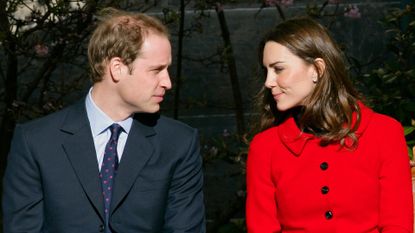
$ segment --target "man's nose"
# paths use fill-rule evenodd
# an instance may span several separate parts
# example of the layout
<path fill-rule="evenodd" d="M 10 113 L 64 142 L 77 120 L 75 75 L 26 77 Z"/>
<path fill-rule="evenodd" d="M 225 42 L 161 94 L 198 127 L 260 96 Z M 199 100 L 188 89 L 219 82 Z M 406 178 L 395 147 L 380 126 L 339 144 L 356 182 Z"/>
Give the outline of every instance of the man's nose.
<path fill-rule="evenodd" d="M 168 90 L 172 88 L 172 85 L 170 77 L 169 72 L 168 73 L 167 69 L 161 78 L 160 85 L 164 88 Z"/>

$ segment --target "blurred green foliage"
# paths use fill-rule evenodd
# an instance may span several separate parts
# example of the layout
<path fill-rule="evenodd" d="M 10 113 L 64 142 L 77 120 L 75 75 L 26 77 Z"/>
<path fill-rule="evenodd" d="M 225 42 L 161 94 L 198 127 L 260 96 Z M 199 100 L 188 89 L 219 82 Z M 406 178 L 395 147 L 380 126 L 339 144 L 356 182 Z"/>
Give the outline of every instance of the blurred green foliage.
<path fill-rule="evenodd" d="M 375 109 L 379 111 L 393 116 L 405 125 L 409 125 L 414 118 L 415 108 L 415 0 L 412 3 L 407 5 L 402 9 L 393 9 L 386 16 L 382 22 L 385 26 L 387 35 L 390 36 L 388 47 L 388 52 L 384 55 L 384 60 L 380 66 L 364 76 L 361 80 L 364 84 L 365 89 L 365 93 Z"/>
<path fill-rule="evenodd" d="M 376 111 L 392 116 L 401 122 L 405 127 L 405 132 L 409 153 L 412 160 L 413 156 L 412 148 L 415 144 L 415 125 L 414 121 L 415 117 L 415 0 L 413 0 L 402 8 L 391 9 L 381 22 L 384 25 L 386 34 L 388 38 L 387 52 L 383 57 L 383 61 L 379 66 L 368 73 L 364 74 L 362 78 L 358 78 L 360 86 L 363 86 L 363 91 L 368 101 Z"/>
<path fill-rule="evenodd" d="M 415 148 L 415 121 L 414 121 L 411 126 L 408 126 L 404 127 L 405 136 L 407 137 L 407 142 L 409 155 L 411 160 L 414 161 L 414 149 L 412 148 Z"/>

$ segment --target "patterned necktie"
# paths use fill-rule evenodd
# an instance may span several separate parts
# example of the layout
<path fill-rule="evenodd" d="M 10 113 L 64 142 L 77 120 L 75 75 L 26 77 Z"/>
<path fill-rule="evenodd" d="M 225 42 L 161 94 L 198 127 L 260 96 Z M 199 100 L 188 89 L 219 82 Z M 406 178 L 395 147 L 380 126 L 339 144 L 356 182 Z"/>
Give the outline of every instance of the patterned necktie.
<path fill-rule="evenodd" d="M 100 173 L 100 177 L 102 186 L 104 202 L 105 224 L 105 232 L 110 233 L 109 224 L 109 214 L 112 195 L 113 182 L 115 174 L 115 170 L 116 170 L 118 166 L 117 143 L 120 134 L 122 130 L 121 126 L 117 124 L 112 124 L 109 128 L 111 132 L 111 136 L 109 140 L 106 145 L 102 164 Z"/>

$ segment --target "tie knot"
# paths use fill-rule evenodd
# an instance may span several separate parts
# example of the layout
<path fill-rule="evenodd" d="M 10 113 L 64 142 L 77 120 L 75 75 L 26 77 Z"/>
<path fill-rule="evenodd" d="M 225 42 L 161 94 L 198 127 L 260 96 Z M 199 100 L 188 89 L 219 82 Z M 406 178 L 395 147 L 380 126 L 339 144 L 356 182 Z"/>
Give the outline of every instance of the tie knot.
<path fill-rule="evenodd" d="M 116 141 L 116 139 L 117 141 L 120 134 L 123 129 L 119 124 L 118 124 L 115 123 L 110 126 L 109 127 L 109 128 L 111 132 L 111 139 Z"/>

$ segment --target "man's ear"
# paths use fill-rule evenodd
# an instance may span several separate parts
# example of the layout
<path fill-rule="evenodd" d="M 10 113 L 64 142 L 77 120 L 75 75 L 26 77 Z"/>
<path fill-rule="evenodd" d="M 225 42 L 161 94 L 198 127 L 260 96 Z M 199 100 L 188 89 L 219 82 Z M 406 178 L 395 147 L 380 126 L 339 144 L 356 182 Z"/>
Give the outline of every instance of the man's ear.
<path fill-rule="evenodd" d="M 315 59 L 314 60 L 314 65 L 315 65 L 318 78 L 322 78 L 320 77 L 324 74 L 326 67 L 325 61 L 321 58 L 317 58 Z"/>
<path fill-rule="evenodd" d="M 113 81 L 116 82 L 120 81 L 121 77 L 125 75 L 128 70 L 127 66 L 123 63 L 121 58 L 119 57 L 114 57 L 110 59 L 108 63 L 110 75 Z"/>

